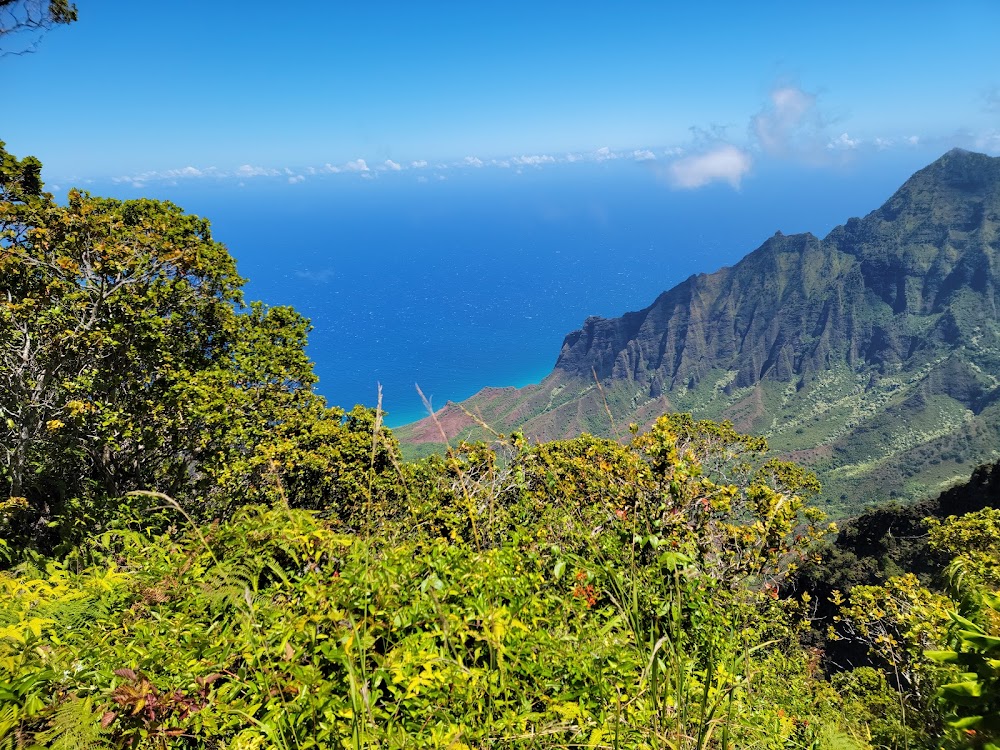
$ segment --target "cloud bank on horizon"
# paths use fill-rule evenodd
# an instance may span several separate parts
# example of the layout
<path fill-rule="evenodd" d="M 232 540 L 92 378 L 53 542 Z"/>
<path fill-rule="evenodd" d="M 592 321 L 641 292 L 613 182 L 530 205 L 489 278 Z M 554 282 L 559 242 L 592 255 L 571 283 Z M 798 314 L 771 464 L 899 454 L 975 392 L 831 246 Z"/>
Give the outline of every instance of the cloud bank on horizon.
<path fill-rule="evenodd" d="M 498 158 L 483 158 L 472 153 L 449 161 L 430 162 L 425 159 L 395 160 L 387 158 L 372 167 L 362 156 L 342 163 L 294 168 L 244 164 L 230 169 L 191 166 L 112 177 L 112 182 L 141 188 L 150 183 L 176 184 L 187 179 L 243 180 L 259 178 L 285 178 L 290 185 L 303 183 L 309 178 L 340 174 L 372 179 L 392 173 L 433 172 L 436 180 L 446 179 L 446 172 L 458 170 L 507 169 L 519 173 L 528 167 L 536 169 L 551 165 L 627 161 L 650 167 L 674 190 L 696 190 L 718 182 L 738 190 L 758 162 L 783 161 L 818 167 L 840 164 L 865 152 L 928 145 L 932 140 L 914 134 L 888 135 L 863 140 L 835 127 L 836 120 L 822 110 L 819 96 L 790 83 L 774 86 L 758 111 L 748 116 L 744 138 L 727 137 L 728 128 L 692 126 L 693 137 L 689 143 L 667 147 L 641 147 L 615 150 L 607 146 L 559 154 L 524 154 Z M 973 132 L 959 131 L 947 139 L 938 138 L 942 147 L 960 146 L 1000 154 L 1000 131 Z M 1000 95 L 994 90 L 984 95 L 984 108 L 1000 108 Z M 421 174 L 416 181 L 427 184 L 428 178 Z"/>
<path fill-rule="evenodd" d="M 6 118 L 1 135 L 13 153 L 38 155 L 58 183 L 106 181 L 117 174 L 122 184 L 192 180 L 273 181 L 301 185 L 320 180 L 438 180 L 440 176 L 538 169 L 579 162 L 637 164 L 677 190 L 744 186 L 775 163 L 819 167 L 911 145 L 997 149 L 1000 139 L 1000 73 L 994 52 L 1000 5 L 993 0 L 923 5 L 917 13 L 900 13 L 896 6 L 848 0 L 836 8 L 787 0 L 762 4 L 576 3 L 570 12 L 565 4 L 319 3 L 307 15 L 275 13 L 264 4 L 192 3 L 175 4 L 133 3 L 125 14 L 113 3 L 81 2 L 79 23 L 48 34 L 36 54 L 3 57 L 3 74 L 31 96 L 31 112 Z M 113 71 L 106 96 L 93 96 L 74 71 Z"/>

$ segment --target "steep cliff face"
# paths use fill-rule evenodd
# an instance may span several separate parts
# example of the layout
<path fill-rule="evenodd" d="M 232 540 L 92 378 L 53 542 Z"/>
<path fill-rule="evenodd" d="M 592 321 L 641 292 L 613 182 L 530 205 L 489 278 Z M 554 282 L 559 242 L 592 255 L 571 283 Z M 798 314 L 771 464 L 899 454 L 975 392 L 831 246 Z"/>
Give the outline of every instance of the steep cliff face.
<path fill-rule="evenodd" d="M 708 372 L 720 369 L 737 371 L 734 387 L 747 387 L 763 380 L 787 381 L 836 366 L 866 364 L 884 368 L 902 364 L 920 350 L 962 344 L 978 331 L 994 336 L 997 318 L 996 237 L 1000 207 L 1000 160 L 956 149 L 914 176 L 881 208 L 863 219 L 852 219 L 822 240 L 810 234 L 773 236 L 734 267 L 691 278 L 661 296 L 646 309 L 615 319 L 592 318 L 566 337 L 555 369 L 574 376 L 632 380 L 650 390 L 650 397 L 679 388 L 694 389 Z"/>
<path fill-rule="evenodd" d="M 612 320 L 589 318 L 582 330 L 567 335 L 555 368 L 572 375 L 589 376 L 595 370 L 599 378 L 630 379 L 649 385 L 652 392 L 696 387 L 709 372 L 719 369 L 738 371 L 735 387 L 745 387 L 766 378 L 786 381 L 800 373 L 826 368 L 835 357 L 852 362 L 871 339 L 870 331 L 859 330 L 858 302 L 864 303 L 864 282 L 858 260 L 809 234 L 786 236 L 777 234 L 733 268 L 691 278 L 663 295 L 645 310 Z"/>
<path fill-rule="evenodd" d="M 1000 202 L 1000 159 L 955 149 L 911 177 L 882 207 L 863 218 L 853 218 L 821 239 L 809 234 L 773 236 L 733 267 L 688 278 L 642 310 L 611 319 L 593 317 L 566 337 L 553 372 L 541 384 L 521 389 L 488 389 L 461 405 L 444 410 L 456 435 L 471 425 L 464 408 L 501 430 L 518 428 L 539 439 L 561 438 L 581 430 L 610 435 L 630 421 L 645 423 L 667 409 L 689 410 L 698 417 L 731 419 L 739 428 L 767 435 L 778 450 L 816 468 L 827 485 L 831 504 L 854 505 L 891 496 L 914 497 L 929 495 L 968 471 L 966 463 L 992 460 L 1000 447 L 1000 318 L 998 314 Z M 433 433 L 419 424 L 399 431 L 403 441 L 429 439 Z"/>

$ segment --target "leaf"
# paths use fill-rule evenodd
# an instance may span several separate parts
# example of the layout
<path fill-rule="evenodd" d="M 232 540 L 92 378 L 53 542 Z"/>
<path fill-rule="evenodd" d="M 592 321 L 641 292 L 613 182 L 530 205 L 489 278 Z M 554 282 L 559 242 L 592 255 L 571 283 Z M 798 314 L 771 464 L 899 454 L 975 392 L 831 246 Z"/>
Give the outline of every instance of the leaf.
<path fill-rule="evenodd" d="M 1000 638 L 976 633 L 971 633 L 961 630 L 959 634 L 963 641 L 972 645 L 985 652 L 990 652 L 1000 650 Z"/>
<path fill-rule="evenodd" d="M 924 655 L 931 660 L 941 663 L 954 663 L 958 661 L 959 654 L 954 651 L 946 651 L 948 650 L 937 651 L 929 650 L 924 652 Z"/>
<path fill-rule="evenodd" d="M 29 630 L 33 633 L 36 638 L 41 636 L 43 626 L 55 623 L 52 619 L 35 618 L 30 618 L 27 623 Z"/>
<path fill-rule="evenodd" d="M 592 731 L 588 740 L 587 747 L 592 749 L 600 747 L 604 736 L 604 731 L 602 727 L 597 727 Z"/>
<path fill-rule="evenodd" d="M 985 635 L 985 632 L 977 625 L 966 618 L 953 611 L 949 611 L 948 615 L 950 619 L 962 626 L 968 631 L 973 633 Z"/>
<path fill-rule="evenodd" d="M 953 721 L 948 722 L 949 726 L 958 729 L 965 730 L 977 726 L 982 722 L 984 717 L 980 715 L 975 716 L 963 717 Z"/>
<path fill-rule="evenodd" d="M 939 695 L 948 700 L 959 705 L 975 705 L 982 694 L 982 684 L 977 681 L 966 681 L 962 682 L 951 683 L 944 685 L 939 688 Z"/>

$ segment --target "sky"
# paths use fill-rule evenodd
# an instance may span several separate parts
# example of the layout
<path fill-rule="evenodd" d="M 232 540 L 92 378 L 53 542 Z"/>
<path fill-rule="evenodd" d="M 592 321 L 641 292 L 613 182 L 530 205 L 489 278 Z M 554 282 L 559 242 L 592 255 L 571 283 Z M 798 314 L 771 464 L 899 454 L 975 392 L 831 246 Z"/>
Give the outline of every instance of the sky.
<path fill-rule="evenodd" d="M 11 153 L 41 157 L 51 183 L 115 179 L 133 184 L 200 179 L 243 181 L 270 175 L 294 184 L 327 173 L 362 180 L 404 170 L 424 179 L 438 179 L 450 169 L 537 168 L 562 162 L 619 158 L 653 162 L 670 188 L 693 191 L 718 182 L 738 189 L 749 176 L 775 162 L 813 170 L 888 149 L 965 147 L 995 153 L 1000 149 L 1000 60 L 995 41 L 1000 5 L 993 0 L 978 2 L 699 3 L 631 2 L 349 2 L 282 4 L 246 1 L 148 3 L 113 0 L 78 0 L 79 22 L 42 37 L 32 54 L 0 56 L 0 71 L 23 95 L 10 101 L 0 132 Z M 32 40 L 6 38 L 2 46 L 8 50 Z"/>
<path fill-rule="evenodd" d="M 911 174 L 955 146 L 1000 155 L 1000 2 L 991 1 L 769 2 L 432 2 L 318 2 L 77 0 L 80 21 L 37 38 L 0 34 L 0 78 L 8 90 L 0 131 L 9 153 L 40 157 L 47 186 L 60 200 L 73 185 L 110 198 L 164 198 L 212 221 L 213 233 L 236 257 L 249 299 L 294 306 L 314 322 L 309 346 L 323 394 L 337 404 L 372 403 L 379 382 L 394 425 L 423 415 L 414 382 L 438 404 L 467 397 L 486 385 L 524 385 L 551 370 L 564 336 L 593 314 L 612 316 L 639 309 L 690 274 L 732 265 L 776 231 L 825 233 L 848 218 L 874 210 Z"/>

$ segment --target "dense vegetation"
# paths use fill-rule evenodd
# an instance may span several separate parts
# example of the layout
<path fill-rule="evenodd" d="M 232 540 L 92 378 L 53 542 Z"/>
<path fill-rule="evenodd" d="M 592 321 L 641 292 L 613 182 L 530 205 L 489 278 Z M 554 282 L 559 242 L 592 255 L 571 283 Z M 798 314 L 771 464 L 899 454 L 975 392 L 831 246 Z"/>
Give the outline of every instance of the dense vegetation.
<path fill-rule="evenodd" d="M 721 424 L 670 413 L 622 441 L 587 436 L 535 444 L 517 432 L 406 464 L 379 410 L 329 408 L 313 390 L 315 379 L 304 349 L 309 324 L 291 309 L 244 304 L 234 262 L 203 221 L 166 202 L 108 200 L 73 191 L 64 207 L 44 192 L 37 160 L 14 158 L 0 148 L 0 565 L 0 748 L 311 747 L 871 748 L 990 747 L 998 732 L 997 649 L 1000 513 L 984 503 L 968 514 L 915 524 L 943 566 L 923 582 L 901 565 L 849 580 L 815 598 L 833 553 L 819 544 L 834 531 L 810 503 L 820 488 L 813 473 L 769 455 L 767 442 Z M 838 665 L 827 654 L 837 642 L 853 644 L 856 662 Z M 832 632 L 817 634 L 814 619 L 822 607 Z"/>

